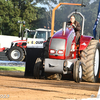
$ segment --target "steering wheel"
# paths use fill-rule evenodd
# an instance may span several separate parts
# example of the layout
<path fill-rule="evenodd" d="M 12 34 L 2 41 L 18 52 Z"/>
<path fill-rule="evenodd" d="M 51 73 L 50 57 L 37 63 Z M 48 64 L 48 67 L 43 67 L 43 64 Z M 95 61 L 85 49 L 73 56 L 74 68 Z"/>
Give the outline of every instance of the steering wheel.
<path fill-rule="evenodd" d="M 71 25 L 67 25 L 67 28 L 73 28 L 73 26 Z"/>

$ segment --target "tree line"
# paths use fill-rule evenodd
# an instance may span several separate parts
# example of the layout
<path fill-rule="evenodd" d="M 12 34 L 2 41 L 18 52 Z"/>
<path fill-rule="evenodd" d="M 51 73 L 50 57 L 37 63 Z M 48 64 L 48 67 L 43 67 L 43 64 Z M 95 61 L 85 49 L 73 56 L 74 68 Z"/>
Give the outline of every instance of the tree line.
<path fill-rule="evenodd" d="M 16 22 L 21 21 L 25 21 L 25 26 L 21 28 L 24 29 L 25 27 L 30 29 L 31 27 L 36 26 L 32 29 L 34 29 L 38 27 L 37 24 L 38 23 L 33 23 L 33 21 L 36 21 L 41 19 L 44 18 L 45 8 L 36 7 L 36 5 L 35 7 L 36 3 L 31 3 L 34 1 L 32 0 L 0 0 L 0 34 L 7 35 L 12 35 L 16 36 L 16 35 L 18 36 L 19 31 L 19 27 L 20 27 L 19 23 Z"/>
<path fill-rule="evenodd" d="M 21 21 L 25 21 L 25 26 L 22 26 L 22 30 L 24 30 L 24 28 L 32 29 L 33 30 L 39 28 L 44 28 L 42 27 L 46 26 L 46 28 L 51 28 L 51 24 L 52 10 L 53 9 L 55 4 L 57 5 L 59 2 L 63 2 L 76 3 L 81 3 L 82 1 L 82 0 L 58 0 L 60 1 L 56 0 L 0 0 L 0 34 L 7 35 L 19 36 L 18 35 L 19 31 L 19 27 L 20 27 L 19 23 L 16 23 L 20 20 Z M 70 20 L 66 17 L 72 12 L 76 10 L 75 9 L 80 12 L 85 16 L 85 25 L 84 34 L 87 35 L 93 35 L 93 28 L 97 15 L 98 8 L 99 2 L 99 0 L 96 0 L 92 3 L 90 3 L 90 0 L 83 0 L 84 3 L 86 4 L 86 7 L 70 6 L 62 6 L 57 9 L 55 15 L 55 29 L 56 31 L 62 28 L 62 22 Z M 39 3 L 43 5 L 47 5 L 48 7 L 48 9 L 44 7 L 36 7 L 37 3 Z M 76 15 L 76 19 L 80 22 L 81 25 L 82 19 L 78 16 Z M 99 23 L 97 30 L 97 31 L 99 35 L 100 29 L 100 25 Z"/>

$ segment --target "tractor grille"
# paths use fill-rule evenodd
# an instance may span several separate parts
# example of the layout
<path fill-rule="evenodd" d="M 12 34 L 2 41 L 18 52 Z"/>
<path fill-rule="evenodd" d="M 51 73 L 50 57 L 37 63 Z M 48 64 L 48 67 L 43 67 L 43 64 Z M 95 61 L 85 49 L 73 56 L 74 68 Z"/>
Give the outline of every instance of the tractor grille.
<path fill-rule="evenodd" d="M 49 53 L 51 54 L 49 55 L 62 56 L 64 55 L 62 54 L 58 54 L 58 52 L 57 54 L 58 50 L 63 50 L 64 52 L 65 46 L 65 39 L 52 39 L 51 43 L 50 50 L 52 49 L 56 51 L 54 54 Z"/>

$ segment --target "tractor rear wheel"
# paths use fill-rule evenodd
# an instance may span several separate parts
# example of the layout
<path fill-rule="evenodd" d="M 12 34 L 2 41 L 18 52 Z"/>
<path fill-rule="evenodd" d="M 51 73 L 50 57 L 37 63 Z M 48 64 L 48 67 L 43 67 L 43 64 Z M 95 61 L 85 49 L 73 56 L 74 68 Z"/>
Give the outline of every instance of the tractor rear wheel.
<path fill-rule="evenodd" d="M 15 46 L 11 48 L 10 48 L 7 53 L 7 56 L 10 61 L 23 61 L 25 58 L 25 54 L 22 48 Z"/>
<path fill-rule="evenodd" d="M 41 58 L 37 58 L 35 63 L 33 73 L 34 71 L 34 78 L 36 79 L 40 79 L 42 75 L 43 71 L 43 64 Z"/>
<path fill-rule="evenodd" d="M 99 42 L 96 40 L 91 40 L 87 48 L 81 52 L 81 59 L 83 71 L 83 78 L 82 76 L 83 80 L 91 82 L 97 82 L 99 73 Z"/>

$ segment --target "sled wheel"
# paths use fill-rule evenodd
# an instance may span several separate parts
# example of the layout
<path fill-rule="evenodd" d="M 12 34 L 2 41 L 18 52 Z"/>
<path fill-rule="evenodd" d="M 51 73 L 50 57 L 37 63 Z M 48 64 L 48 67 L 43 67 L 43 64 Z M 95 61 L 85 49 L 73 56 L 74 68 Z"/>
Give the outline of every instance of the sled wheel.
<path fill-rule="evenodd" d="M 81 62 L 80 61 L 76 61 L 74 64 L 73 73 L 73 79 L 76 80 L 74 81 L 78 83 L 82 81 L 82 69 Z"/>
<path fill-rule="evenodd" d="M 99 69 L 99 41 L 97 40 L 91 40 L 87 48 L 81 52 L 81 58 L 83 70 L 83 80 L 91 82 L 97 82 L 98 81 Z"/>
<path fill-rule="evenodd" d="M 23 49 L 19 47 L 15 46 L 11 48 L 8 50 L 7 56 L 10 61 L 23 61 L 25 59 L 25 55 Z"/>

